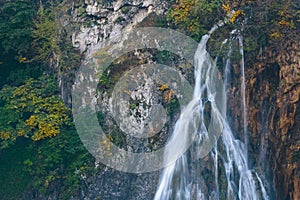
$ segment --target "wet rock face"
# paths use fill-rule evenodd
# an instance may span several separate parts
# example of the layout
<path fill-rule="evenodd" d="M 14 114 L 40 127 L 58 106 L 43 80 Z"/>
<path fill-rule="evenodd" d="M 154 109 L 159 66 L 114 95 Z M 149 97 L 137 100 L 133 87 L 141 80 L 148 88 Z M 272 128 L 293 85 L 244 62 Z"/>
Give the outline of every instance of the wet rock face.
<path fill-rule="evenodd" d="M 258 54 L 256 58 L 250 57 L 251 61 L 247 62 L 245 68 L 247 115 L 247 123 L 249 139 L 249 156 L 251 154 L 250 167 L 255 167 L 260 174 L 265 174 L 262 177 L 268 185 L 266 186 L 271 199 L 299 199 L 300 191 L 299 187 L 300 177 L 300 114 L 300 103 L 299 99 L 300 95 L 300 48 L 299 39 L 294 38 L 287 41 L 279 47 L 275 42 L 266 47 Z M 229 88 L 228 93 L 228 106 L 231 117 L 231 122 L 238 135 L 236 136 L 242 140 L 244 139 L 238 133 L 243 131 L 241 120 L 243 119 L 241 107 L 241 103 L 240 72 L 238 65 L 233 65 L 232 74 L 238 82 L 232 82 L 233 87 Z"/>
<path fill-rule="evenodd" d="M 279 115 L 279 122 L 275 123 L 275 132 L 277 137 L 274 138 L 278 146 L 273 147 L 277 150 L 275 156 L 276 161 L 275 161 L 278 172 L 278 177 L 276 177 L 277 183 L 276 185 L 278 188 L 283 186 L 284 190 L 282 194 L 283 198 L 296 199 L 300 199 L 300 191 L 299 187 L 300 183 L 300 154 L 299 156 L 300 148 L 300 112 L 299 108 L 300 102 L 299 103 L 300 91 L 300 44 L 298 43 L 290 42 L 286 44 L 285 51 L 283 51 L 276 57 L 276 61 L 281 65 L 280 74 L 280 78 L 281 82 L 279 90 L 277 93 L 277 103 Z"/>
<path fill-rule="evenodd" d="M 264 59 L 260 60 L 253 68 L 248 71 L 249 76 L 247 84 L 247 100 L 249 108 L 249 126 L 252 133 L 251 137 L 252 151 L 257 153 L 257 157 L 256 162 L 261 166 L 262 170 L 266 170 L 269 181 L 273 185 L 276 195 L 276 199 L 300 199 L 299 185 L 300 167 L 299 163 L 300 159 L 299 153 L 300 147 L 300 116 L 299 114 L 300 78 L 300 44 L 293 42 L 287 42 L 280 52 L 271 51 L 276 47 L 270 47 L 266 49 Z M 268 160 L 269 164 L 265 161 Z"/>

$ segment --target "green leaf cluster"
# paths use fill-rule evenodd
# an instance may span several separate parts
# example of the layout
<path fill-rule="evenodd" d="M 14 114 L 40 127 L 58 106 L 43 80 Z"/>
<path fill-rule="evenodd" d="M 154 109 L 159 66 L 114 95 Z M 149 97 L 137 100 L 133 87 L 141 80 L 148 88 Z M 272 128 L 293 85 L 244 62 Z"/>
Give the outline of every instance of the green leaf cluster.
<path fill-rule="evenodd" d="M 70 112 L 57 95 L 57 86 L 55 81 L 49 76 L 43 76 L 37 80 L 29 79 L 25 84 L 18 87 L 6 86 L 0 91 L 1 110 L 0 115 L 0 148 L 6 147 L 14 142 L 19 137 L 25 137 L 37 141 L 48 137 L 52 137 L 58 135 L 62 126 L 70 125 Z"/>
<path fill-rule="evenodd" d="M 33 43 L 32 42 L 34 50 L 35 48 L 36 54 L 34 58 L 35 60 L 44 62 L 49 63 L 50 59 L 52 59 L 55 55 L 59 53 L 60 48 L 59 47 L 59 42 L 58 29 L 57 24 L 55 20 L 55 16 L 51 9 L 46 9 L 45 11 L 42 6 L 38 9 L 36 20 L 35 18 L 32 31 Z"/>
<path fill-rule="evenodd" d="M 38 144 L 32 144 L 30 147 L 33 152 L 37 152 L 36 158 L 24 160 L 25 171 L 31 174 L 33 178 L 32 185 L 33 189 L 40 193 L 47 194 L 55 184 L 60 183 L 60 197 L 68 199 L 78 189 L 80 181 L 80 175 L 86 174 L 92 172 L 94 169 L 92 162 L 93 162 L 92 156 L 88 153 L 82 144 L 74 128 L 64 129 L 57 137 L 42 141 Z"/>
<path fill-rule="evenodd" d="M 0 183 L 0 195 L 0 199 L 11 198 L 16 199 L 21 198 L 27 187 L 33 192 L 49 194 L 53 189 L 59 185 L 61 195 L 59 199 L 67 199 L 79 188 L 80 176 L 94 169 L 92 156 L 87 151 L 81 142 L 72 123 L 70 110 L 61 100 L 56 77 L 60 77 L 63 85 L 71 85 L 74 77 L 74 70 L 80 63 L 80 57 L 77 52 L 72 46 L 68 33 L 56 20 L 61 8 L 62 0 L 45 1 L 19 0 L 5 0 L 0 3 L 0 124 L 0 178 L 5 177 Z M 18 182 L 22 185 L 16 189 L 13 180 L 19 180 L 19 177 L 26 177 Z M 11 155 L 15 155 L 18 159 L 10 159 Z M 16 155 L 15 148 L 19 151 Z"/>
<path fill-rule="evenodd" d="M 167 17 L 169 21 L 173 23 L 175 27 L 184 30 L 188 34 L 194 38 L 194 39 L 199 40 L 202 35 L 206 33 L 211 26 L 216 23 L 220 20 L 224 18 L 224 14 L 221 10 L 221 5 L 222 7 L 223 0 L 214 0 L 210 1 L 202 0 L 177 0 L 173 7 L 171 8 Z"/>
<path fill-rule="evenodd" d="M 35 6 L 34 1 L 30 0 L 21 0 L 23 1 L 16 0 L 4 1 L 0 8 L 0 41 L 2 48 L 6 51 L 15 51 L 22 55 L 24 53 L 30 50 L 30 43 L 32 39 L 31 34 L 31 29 L 34 17 L 35 17 Z"/>

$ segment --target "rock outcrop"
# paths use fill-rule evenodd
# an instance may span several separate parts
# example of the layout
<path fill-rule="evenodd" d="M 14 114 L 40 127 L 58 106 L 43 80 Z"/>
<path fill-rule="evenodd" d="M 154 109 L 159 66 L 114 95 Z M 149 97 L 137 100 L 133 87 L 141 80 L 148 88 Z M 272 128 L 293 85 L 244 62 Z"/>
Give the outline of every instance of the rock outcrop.
<path fill-rule="evenodd" d="M 127 128 L 128 124 L 132 125 L 129 132 L 134 132 L 139 128 L 149 126 L 153 131 L 158 132 L 154 129 L 161 129 L 156 138 L 162 137 L 166 137 L 171 125 L 167 123 L 166 127 L 155 127 L 146 123 L 151 111 L 151 104 L 158 104 L 167 98 L 165 93 L 170 90 L 163 91 L 159 90 L 160 85 L 154 82 L 147 72 L 147 64 L 143 68 L 143 64 L 151 63 L 151 55 L 144 52 L 135 51 L 129 55 L 125 55 L 112 63 L 112 67 L 106 70 L 99 81 L 99 104 L 98 111 L 102 113 L 100 121 L 102 128 L 110 131 L 107 135 L 121 148 L 135 152 L 147 152 L 156 147 L 150 143 L 155 139 L 136 139 L 130 135 L 122 134 L 122 130 Z M 85 0 L 87 1 L 68 4 L 72 7 L 71 14 L 65 13 L 62 21 L 72 38 L 72 42 L 74 47 L 79 49 L 83 58 L 81 63 L 89 63 L 101 47 L 103 42 L 134 28 L 151 15 L 161 15 L 165 13 L 168 7 L 166 2 L 157 0 L 121 0 L 109 1 Z M 153 196 L 156 189 L 156 185 L 159 177 L 159 172 L 155 172 L 144 174 L 133 174 L 121 172 L 106 167 L 102 167 L 92 176 L 83 176 L 80 190 L 74 199 L 99 199 L 108 200 L 113 199 L 120 200 L 127 199 L 146 200 Z M 134 89 L 125 88 L 121 88 L 117 95 L 125 95 L 128 99 L 117 97 L 112 97 L 112 92 L 116 84 L 124 84 L 126 77 L 119 80 L 125 73 L 128 79 L 132 82 Z M 134 75 L 130 74 L 135 65 L 142 66 L 140 72 L 134 71 Z M 121 118 L 128 114 L 126 110 L 132 114 L 127 118 L 127 121 L 115 119 Z M 117 103 L 120 107 L 118 113 L 112 112 Z M 88 88 L 85 92 L 89 93 L 93 92 L 93 88 Z M 131 56 L 132 63 L 128 62 L 126 56 Z M 168 94 L 168 101 L 172 98 L 172 94 Z M 103 166 L 96 161 L 95 166 Z M 64 91 L 70 91 L 70 88 L 65 88 Z M 154 90 L 156 94 L 150 92 Z M 84 98 L 81 102 L 86 102 Z M 143 81 L 143 85 L 139 84 Z M 105 79 L 103 82 L 101 78 Z"/>
<path fill-rule="evenodd" d="M 272 181 L 276 195 L 276 199 L 299 199 L 300 192 L 299 188 L 300 166 L 300 153 L 300 116 L 299 112 L 300 80 L 300 43 L 290 40 L 284 44 L 281 48 L 274 46 L 269 47 L 257 58 L 258 62 L 252 67 L 250 66 L 248 72 L 249 76 L 247 83 L 247 99 L 249 110 L 249 126 L 252 133 L 251 137 L 252 149 L 255 152 L 259 152 L 256 162 L 266 171 L 270 181 Z"/>
<path fill-rule="evenodd" d="M 271 199 L 300 199 L 300 103 L 299 99 L 300 93 L 300 45 L 297 39 L 289 39 L 278 47 L 276 42 L 261 50 L 250 66 L 246 66 L 246 89 L 247 117 L 249 136 L 249 153 L 253 159 L 250 165 L 255 167 L 267 176 L 263 177 L 269 184 L 267 188 Z M 71 15 L 64 15 L 62 24 L 68 27 L 76 27 L 69 31 L 72 38 L 73 46 L 79 49 L 85 60 L 91 59 L 95 48 L 101 46 L 101 42 L 108 38 L 112 38 L 126 30 L 132 29 L 153 13 L 158 15 L 166 13 L 169 6 L 166 1 L 152 0 L 122 0 L 106 1 L 86 0 L 72 4 Z M 154 193 L 159 173 L 153 173 L 141 175 L 124 174 L 108 169 L 83 180 L 80 196 L 83 199 L 149 199 Z M 241 94 L 240 83 L 232 83 L 232 87 L 229 91 L 229 105 L 233 124 L 236 130 L 244 130 L 240 122 L 242 118 Z M 143 100 L 156 102 L 163 101 L 168 102 L 172 97 L 172 90 L 157 91 L 162 94 Z M 147 114 L 147 109 L 134 103 L 140 101 L 135 97 L 144 92 L 139 90 L 137 95 L 133 96 L 132 110 L 139 111 L 143 114 Z M 125 137 L 126 143 L 125 148 L 139 149 L 139 144 Z M 110 97 L 103 92 L 102 97 L 105 108 L 109 109 Z M 235 79 L 239 82 L 240 70 L 238 64 L 233 64 Z M 125 197 L 126 189 L 135 191 Z M 70 93 L 70 88 L 62 88 L 66 93 Z M 163 136 L 169 130 L 165 129 L 159 136 Z M 130 66 L 121 70 L 131 70 Z M 143 57 L 142 53 L 136 57 Z"/>

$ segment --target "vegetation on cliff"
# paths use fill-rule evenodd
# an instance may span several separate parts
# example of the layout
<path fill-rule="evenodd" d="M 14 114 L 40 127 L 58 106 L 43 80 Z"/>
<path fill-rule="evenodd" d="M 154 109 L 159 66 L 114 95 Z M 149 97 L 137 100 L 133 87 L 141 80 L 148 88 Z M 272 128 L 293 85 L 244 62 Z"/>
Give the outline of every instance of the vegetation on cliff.
<path fill-rule="evenodd" d="M 31 188 L 39 194 L 47 194 L 61 186 L 60 195 L 65 198 L 78 191 L 80 176 L 92 170 L 93 160 L 82 144 L 73 125 L 70 110 L 61 99 L 60 93 L 57 82 L 59 77 L 63 77 L 63 83 L 71 85 L 74 77 L 74 72 L 80 62 L 80 55 L 71 45 L 69 32 L 60 25 L 57 15 L 62 10 L 69 10 L 67 0 L 40 1 L 26 0 L 6 0 L 0 2 L 0 149 L 0 199 L 17 199 L 22 197 L 27 188 Z M 245 60 L 252 86 L 256 80 L 254 76 L 265 70 L 261 65 L 276 67 L 276 59 L 265 61 L 267 56 L 263 52 L 264 50 L 278 56 L 281 52 L 286 50 L 286 44 L 299 42 L 299 30 L 300 16 L 299 3 L 295 1 L 277 1 L 273 0 L 261 1 L 246 0 L 240 1 L 216 0 L 207 1 L 203 0 L 175 0 L 166 17 L 152 15 L 153 20 L 162 19 L 150 24 L 177 29 L 198 40 L 215 24 L 221 20 L 226 19 L 227 27 L 237 28 L 243 31 L 245 51 Z M 298 95 L 295 84 L 290 83 L 296 80 L 283 73 L 297 71 L 296 65 L 292 65 L 296 69 L 288 70 L 280 69 L 276 69 L 282 93 L 278 99 L 280 112 L 287 116 L 296 117 L 298 99 L 287 103 L 292 107 L 284 106 L 280 102 Z M 278 124 L 272 127 L 286 133 L 295 123 L 277 115 Z M 299 153 L 292 156 L 294 162 L 289 162 L 291 168 L 296 172 L 300 158 Z M 287 197 L 288 193 L 292 186 L 287 186 L 281 197 Z M 168 60 L 171 56 L 162 53 L 158 55 L 163 60 Z M 103 85 L 111 84 L 107 77 L 102 77 Z M 170 112 L 174 113 L 175 101 L 169 107 Z M 81 7 L 81 17 L 85 17 L 85 7 Z M 256 129 L 257 124 L 250 123 L 250 128 Z M 294 115 L 288 115 L 287 108 L 293 111 Z M 229 29 L 224 28 L 224 34 L 229 34 Z M 211 40 L 216 41 L 217 36 L 213 36 Z M 166 95 L 166 101 L 173 101 Z M 211 51 L 215 44 L 211 43 Z M 296 92 L 292 96 L 289 91 Z M 290 66 L 285 62 L 287 68 Z"/>
<path fill-rule="evenodd" d="M 0 79 L 0 179 L 0 199 L 21 199 L 27 188 L 38 193 L 46 194 L 55 189 L 55 185 L 60 184 L 61 190 L 61 197 L 71 195 L 79 185 L 80 177 L 82 173 L 91 169 L 93 159 L 91 157 L 83 146 L 72 123 L 72 118 L 70 110 L 61 100 L 58 85 L 58 77 L 64 75 L 71 67 L 76 68 L 79 63 L 79 56 L 71 45 L 70 40 L 63 38 L 66 34 L 56 19 L 56 12 L 60 7 L 59 1 L 42 1 L 38 2 L 29 0 L 20 1 L 14 0 L 0 2 L 0 68 L 1 72 Z M 67 81 L 72 74 L 65 74 Z"/>

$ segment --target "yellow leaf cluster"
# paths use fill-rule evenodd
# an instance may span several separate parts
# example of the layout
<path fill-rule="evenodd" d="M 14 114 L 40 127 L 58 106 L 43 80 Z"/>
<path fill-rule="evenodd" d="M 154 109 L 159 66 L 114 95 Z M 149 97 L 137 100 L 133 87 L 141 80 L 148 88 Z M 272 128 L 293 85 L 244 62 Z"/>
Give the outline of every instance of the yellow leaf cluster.
<path fill-rule="evenodd" d="M 290 18 L 291 16 L 288 11 L 287 8 L 285 8 L 279 11 L 278 12 L 279 16 L 287 18 Z"/>
<path fill-rule="evenodd" d="M 238 11 L 233 11 L 231 16 L 229 20 L 230 20 L 231 23 L 234 23 L 237 17 L 239 17 L 241 15 L 245 15 L 244 11 L 242 10 L 236 10 Z"/>
<path fill-rule="evenodd" d="M 234 23 L 237 18 L 238 17 L 242 15 L 245 15 L 244 11 L 239 9 L 235 11 L 229 4 L 222 4 L 222 9 L 226 14 L 229 19 L 230 22 L 233 23 Z"/>
<path fill-rule="evenodd" d="M 36 116 L 32 115 L 32 117 L 31 115 L 29 119 L 25 121 L 25 124 L 28 126 L 33 127 L 37 126 L 37 123 Z"/>
<path fill-rule="evenodd" d="M 231 9 L 230 5 L 226 4 L 223 4 L 222 7 L 223 11 L 226 11 L 224 12 L 228 13 L 232 10 Z"/>
<path fill-rule="evenodd" d="M 6 90 L 2 89 L 2 93 L 8 96 L 6 100 L 6 107 L 3 107 L 9 115 L 8 119 L 3 123 L 4 128 L 0 125 L 0 137 L 4 146 L 10 141 L 14 141 L 18 137 L 30 138 L 35 141 L 37 141 L 49 137 L 53 137 L 59 134 L 61 129 L 65 126 L 71 124 L 71 120 L 69 116 L 70 112 L 70 109 L 66 107 L 60 99 L 52 93 L 56 92 L 53 79 L 46 77 L 39 80 L 29 79 L 23 86 L 7 88 Z M 46 86 L 50 86 L 46 89 L 44 87 Z"/>
<path fill-rule="evenodd" d="M 46 116 L 41 115 L 43 114 L 36 115 L 32 115 L 25 121 L 25 125 L 30 128 L 30 130 L 35 133 L 33 134 L 32 139 L 36 141 L 42 139 L 49 137 L 55 136 L 60 133 L 60 125 L 67 121 L 68 116 L 66 114 L 62 113 L 60 115 L 56 114 L 49 114 Z"/>
<path fill-rule="evenodd" d="M 36 141 L 49 137 L 56 136 L 58 133 L 59 135 L 60 130 L 58 126 L 56 125 L 51 124 L 47 123 L 42 123 L 44 122 L 40 123 L 39 122 L 38 128 L 39 128 L 32 137 L 32 139 Z"/>
<path fill-rule="evenodd" d="M 172 13 L 171 12 L 171 17 L 174 19 L 176 24 L 178 24 L 180 22 L 187 22 L 187 19 L 188 21 L 190 15 L 188 14 L 193 10 L 195 3 L 195 1 L 191 0 L 177 0 L 177 4 L 174 7 L 174 9 Z"/>
<path fill-rule="evenodd" d="M 269 37 L 274 38 L 281 38 L 284 36 L 282 34 L 278 32 L 275 32 L 269 35 L 271 36 Z"/>
<path fill-rule="evenodd" d="M 26 134 L 25 133 L 24 130 L 19 130 L 17 133 L 18 136 L 22 136 Z"/>
<path fill-rule="evenodd" d="M 111 148 L 111 141 L 109 141 L 113 139 L 111 138 L 113 137 L 109 136 L 107 138 L 104 136 L 102 136 L 102 140 L 101 144 L 99 140 L 98 144 L 101 149 L 104 149 L 100 147 L 104 146 L 102 147 L 106 148 L 101 152 L 103 154 L 99 156 L 102 158 L 104 158 L 106 156 L 110 156 L 112 155 Z"/>
<path fill-rule="evenodd" d="M 280 25 L 290 26 L 291 25 L 290 22 L 288 22 L 282 19 L 283 20 L 281 20 L 277 23 Z"/>
<path fill-rule="evenodd" d="M 107 151 L 110 151 L 111 147 L 111 142 L 106 139 L 105 138 L 102 142 L 102 143 L 106 148 Z"/>
<path fill-rule="evenodd" d="M 0 133 L 0 139 L 2 140 L 6 140 L 10 138 L 10 134 L 8 132 L 2 131 Z"/>
<path fill-rule="evenodd" d="M 173 94 L 174 94 L 173 90 L 169 90 L 165 92 L 163 96 L 164 101 L 167 102 L 171 101 L 172 97 L 173 99 Z"/>
<path fill-rule="evenodd" d="M 168 89 L 169 88 L 169 84 L 167 83 L 168 84 L 164 84 L 159 87 L 160 92 L 161 91 L 164 91 Z"/>
<path fill-rule="evenodd" d="M 20 58 L 19 62 L 22 63 L 26 62 L 27 60 L 27 58 L 25 57 L 21 57 L 23 58 Z"/>

